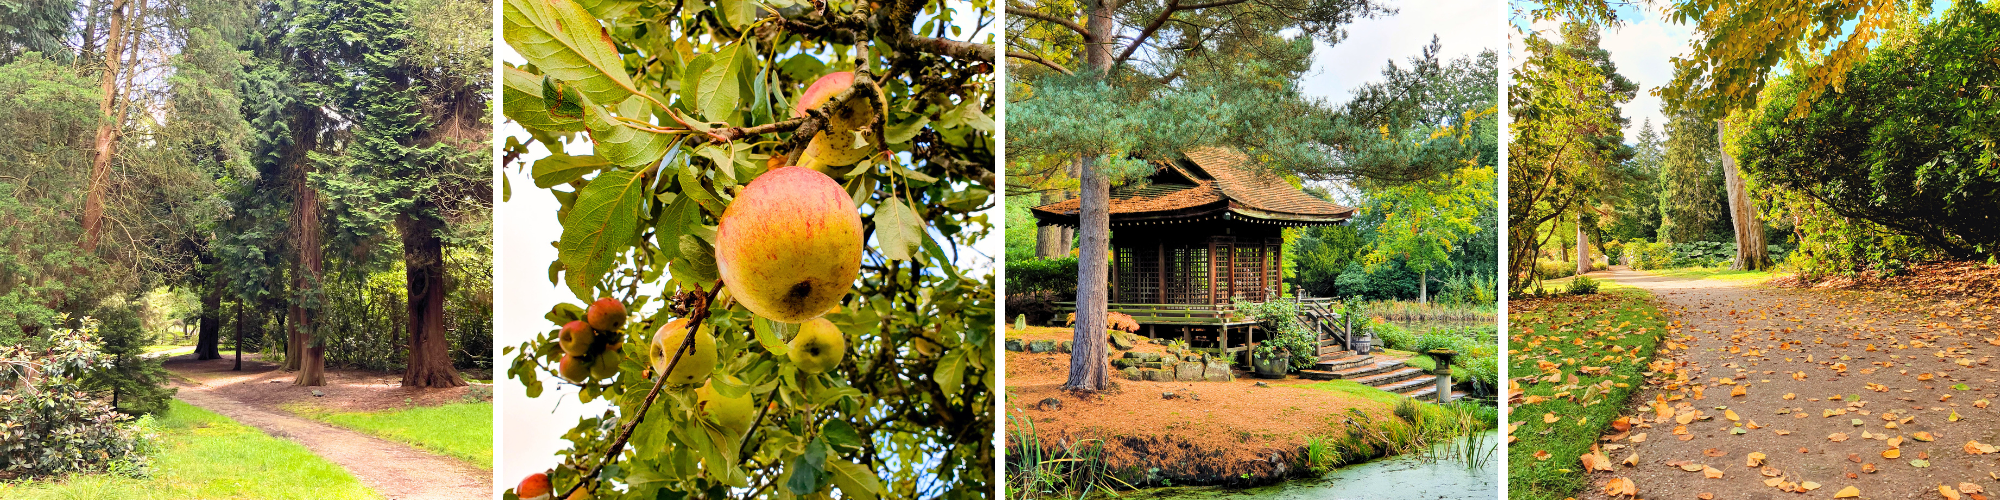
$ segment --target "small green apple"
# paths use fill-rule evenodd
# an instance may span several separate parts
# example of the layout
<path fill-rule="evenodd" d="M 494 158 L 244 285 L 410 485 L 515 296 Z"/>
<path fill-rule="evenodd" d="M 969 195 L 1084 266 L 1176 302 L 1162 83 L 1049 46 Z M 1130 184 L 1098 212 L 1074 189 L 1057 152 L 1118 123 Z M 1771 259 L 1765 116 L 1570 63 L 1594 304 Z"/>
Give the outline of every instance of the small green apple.
<path fill-rule="evenodd" d="M 586 382 L 591 371 L 588 362 L 569 354 L 564 354 L 558 364 L 558 374 L 565 379 L 573 383 L 582 384 Z"/>
<path fill-rule="evenodd" d="M 590 372 L 592 377 L 598 379 L 610 379 L 616 376 L 619 364 L 622 360 L 622 356 L 610 352 L 606 352 L 596 356 L 592 363 Z"/>
<path fill-rule="evenodd" d="M 689 334 L 686 319 L 676 319 L 664 325 L 656 332 L 649 349 L 650 362 L 655 372 L 669 377 L 668 382 L 677 385 L 697 385 L 703 383 L 717 364 L 716 342 L 710 328 L 705 325 L 693 332 L 694 340 L 693 350 L 682 355 L 676 365 L 673 360 L 675 354 Z M 671 363 L 673 369 L 671 373 L 666 372 Z"/>
<path fill-rule="evenodd" d="M 822 318 L 816 318 L 805 323 L 789 345 L 789 356 L 792 362 L 804 372 L 813 374 L 822 373 L 839 365 L 845 354 L 846 340 L 844 335 L 832 322 Z"/>
<path fill-rule="evenodd" d="M 749 393 L 737 398 L 725 397 L 716 392 L 712 384 L 697 389 L 696 394 L 704 409 L 722 427 L 730 430 L 737 436 L 741 436 L 748 432 L 755 416 L 753 399 Z"/>
<path fill-rule="evenodd" d="M 575 356 L 587 356 L 592 345 L 597 335 L 586 322 L 578 320 L 569 322 L 563 326 L 559 334 L 559 343 L 565 353 Z"/>

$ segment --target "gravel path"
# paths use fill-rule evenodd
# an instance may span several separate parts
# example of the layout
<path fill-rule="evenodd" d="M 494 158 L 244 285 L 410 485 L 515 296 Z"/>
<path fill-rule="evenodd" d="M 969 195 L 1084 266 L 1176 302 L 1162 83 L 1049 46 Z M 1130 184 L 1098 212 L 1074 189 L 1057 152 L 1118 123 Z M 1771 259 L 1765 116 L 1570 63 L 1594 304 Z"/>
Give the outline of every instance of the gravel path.
<path fill-rule="evenodd" d="M 358 478 L 360 482 L 391 500 L 450 500 L 491 498 L 491 474 L 452 458 L 430 454 L 405 445 L 280 412 L 262 409 L 215 393 L 209 387 L 180 380 L 176 385 L 179 389 L 175 397 L 185 402 L 217 413 L 280 438 L 300 443 L 316 454 L 339 465 Z"/>
<path fill-rule="evenodd" d="M 1614 465 L 1610 473 L 1598 474 L 1587 498 L 1604 498 L 1601 487 L 1616 476 L 1634 480 L 1639 498 L 1718 499 L 1831 498 L 1851 486 L 1864 498 L 1942 498 L 1938 487 L 1971 483 L 1976 490 L 2000 491 L 2000 454 L 1978 446 L 2000 443 L 2000 409 L 1987 408 L 1987 401 L 2000 401 L 2000 369 L 1992 361 L 2000 349 L 1992 318 L 1946 318 L 1932 315 L 1927 303 L 1884 293 L 1769 288 L 1749 282 L 1661 277 L 1641 272 L 1614 270 L 1596 275 L 1651 291 L 1677 325 L 1667 339 L 1685 343 L 1687 348 L 1659 354 L 1676 362 L 1676 373 L 1657 376 L 1632 401 L 1633 428 L 1618 439 L 1604 441 L 1605 455 L 1616 465 L 1637 454 L 1636 466 Z M 1752 452 L 1766 455 L 1761 467 L 1749 467 Z"/>

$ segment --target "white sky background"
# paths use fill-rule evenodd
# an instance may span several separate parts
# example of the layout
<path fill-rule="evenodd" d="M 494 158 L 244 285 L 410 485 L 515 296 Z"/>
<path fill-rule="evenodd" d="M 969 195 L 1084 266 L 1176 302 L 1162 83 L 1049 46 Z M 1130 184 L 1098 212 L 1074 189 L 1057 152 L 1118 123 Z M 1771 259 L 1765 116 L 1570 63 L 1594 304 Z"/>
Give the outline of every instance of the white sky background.
<path fill-rule="evenodd" d="M 564 287 L 549 283 L 547 269 L 558 253 L 550 243 L 560 238 L 562 228 L 555 215 L 560 206 L 548 189 L 539 189 L 516 168 L 520 163 L 504 167 L 498 175 L 509 175 L 513 199 L 494 204 L 495 347 L 516 346 L 556 327 L 542 317 L 553 305 L 563 302 L 580 302 Z M 556 454 L 569 446 L 560 436 L 575 426 L 581 417 L 601 415 L 611 405 L 601 401 L 586 405 L 579 402 L 576 387 L 560 383 L 555 374 L 543 373 L 544 393 L 538 398 L 528 398 L 520 381 L 506 377 L 505 370 L 515 356 L 495 353 L 495 399 L 498 442 L 494 471 L 496 489 L 511 488 L 528 474 L 544 471 L 557 463 Z M 1002 233 L 997 231 L 974 246 L 977 252 L 964 252 L 960 264 L 971 274 L 979 274 L 978 269 L 994 267 L 993 260 L 1004 254 Z M 494 107 L 495 144 L 504 144 L 507 137 L 528 137 L 525 131 L 501 115 L 497 100 Z M 516 64 L 526 62 L 495 32 L 495 59 Z M 953 1 L 954 17 L 969 29 L 974 20 L 967 2 Z M 539 143 L 519 161 L 528 164 L 549 154 Z M 589 141 L 583 139 L 568 145 L 568 154 L 590 154 Z M 988 34 L 1000 33 L 997 21 L 973 36 L 982 42 Z M 1004 216 L 996 209 L 988 212 L 988 220 L 998 222 Z M 495 9 L 495 24 L 499 23 L 500 9 Z"/>
<path fill-rule="evenodd" d="M 1695 33 L 1689 26 L 1670 23 L 1659 10 L 1665 6 L 1648 7 L 1614 3 L 1623 25 L 1602 30 L 1600 46 L 1608 51 L 1618 73 L 1640 85 L 1633 99 L 1621 107 L 1621 115 L 1630 120 L 1624 132 L 1625 143 L 1636 144 L 1642 124 L 1650 120 L 1655 130 L 1663 135 L 1665 121 L 1660 98 L 1651 94 L 1658 88 L 1670 82 L 1673 75 L 1673 65 L 1670 58 L 1688 54 Z M 1543 21 L 1532 25 L 1533 29 L 1552 39 L 1560 39 L 1559 21 Z M 1509 33 L 1509 53 L 1522 55 L 1525 50 L 1521 34 Z M 1508 68 L 1519 68 L 1518 59 L 1509 59 Z"/>
<path fill-rule="evenodd" d="M 1305 94 L 1326 99 L 1331 106 L 1346 103 L 1353 90 L 1364 84 L 1381 80 L 1381 72 L 1391 61 L 1407 70 L 1411 58 L 1419 56 L 1435 34 L 1441 46 L 1440 60 L 1448 61 L 1455 58 L 1474 55 L 1486 49 L 1500 50 L 1507 34 L 1504 28 L 1502 2 L 1495 0 L 1411 0 L 1394 3 L 1398 14 L 1372 19 L 1363 19 L 1346 26 L 1347 36 L 1337 45 L 1331 46 L 1315 41 L 1313 66 L 1302 79 L 1301 88 Z M 1358 207 L 1358 192 L 1333 183 L 1316 183 L 1329 188 L 1337 203 Z"/>

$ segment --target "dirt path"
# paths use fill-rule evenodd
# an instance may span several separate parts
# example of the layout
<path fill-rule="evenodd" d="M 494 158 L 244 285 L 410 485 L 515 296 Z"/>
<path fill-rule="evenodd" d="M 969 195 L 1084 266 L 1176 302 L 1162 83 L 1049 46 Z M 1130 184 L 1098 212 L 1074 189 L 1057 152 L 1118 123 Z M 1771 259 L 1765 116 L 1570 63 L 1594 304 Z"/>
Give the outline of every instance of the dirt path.
<path fill-rule="evenodd" d="M 1771 288 L 1748 282 L 1663 277 L 1641 272 L 1618 270 L 1593 274 L 1651 291 L 1679 324 L 1669 339 L 1685 342 L 1688 348 L 1660 354 L 1676 361 L 1678 375 L 1661 374 L 1631 402 L 1634 425 L 1628 434 L 1604 442 L 1605 454 L 1615 464 L 1637 453 L 1637 467 L 1616 465 L 1610 474 L 1599 474 L 1587 498 L 1604 498 L 1601 487 L 1613 477 L 1628 477 L 1637 484 L 1639 498 L 1694 498 L 1706 492 L 1718 499 L 1791 498 L 1810 482 L 1819 485 L 1798 498 L 1830 498 L 1851 485 L 1864 498 L 1943 498 L 1937 487 L 1972 483 L 1976 489 L 2000 492 L 2000 455 L 1978 445 L 2000 443 L 2000 409 L 1987 409 L 1988 401 L 2000 401 L 2000 368 L 1991 361 L 2000 351 L 1992 316 L 1949 318 L 1931 315 L 1930 303 L 1884 293 Z M 1761 468 L 1747 466 L 1752 452 L 1768 455 Z"/>
<path fill-rule="evenodd" d="M 340 465 L 367 486 L 391 500 L 441 500 L 482 499 L 491 497 L 491 474 L 456 459 L 430 454 L 408 446 L 239 401 L 223 395 L 214 387 L 191 381 L 183 377 L 175 377 L 178 391 L 175 397 L 186 403 L 212 411 L 277 437 L 300 443 L 317 455 Z"/>

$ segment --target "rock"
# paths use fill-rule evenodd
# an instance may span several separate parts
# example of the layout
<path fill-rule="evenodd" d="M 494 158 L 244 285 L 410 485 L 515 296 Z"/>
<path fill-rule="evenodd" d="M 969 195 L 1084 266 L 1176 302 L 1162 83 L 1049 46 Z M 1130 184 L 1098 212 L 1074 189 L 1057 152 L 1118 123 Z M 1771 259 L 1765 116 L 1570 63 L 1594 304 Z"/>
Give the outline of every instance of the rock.
<path fill-rule="evenodd" d="M 315 397 L 323 397 L 326 395 L 323 391 L 315 389 L 310 392 Z"/>
<path fill-rule="evenodd" d="M 1175 380 L 1180 381 L 1198 381 L 1202 379 L 1203 366 L 1199 363 L 1181 363 L 1176 366 L 1175 371 Z"/>
<path fill-rule="evenodd" d="M 1175 392 L 1171 391 L 1166 391 L 1162 393 L 1162 398 L 1169 400 L 1176 399 L 1179 397 Z"/>
<path fill-rule="evenodd" d="M 1047 411 L 1052 409 L 1059 410 L 1063 408 L 1063 404 L 1061 400 L 1052 397 L 1041 400 L 1036 407 L 1039 410 Z"/>
<path fill-rule="evenodd" d="M 1119 371 L 1129 380 L 1133 380 L 1135 381 L 1144 380 L 1144 377 L 1140 368 L 1132 367 L 1128 367 Z"/>
<path fill-rule="evenodd" d="M 1146 357 L 1146 353 L 1138 352 L 1127 352 L 1123 354 L 1123 358 L 1138 360 L 1144 360 Z"/>
<path fill-rule="evenodd" d="M 1116 358 L 1111 360 L 1111 364 L 1114 368 L 1121 369 L 1129 368 L 1133 366 L 1137 363 L 1136 360 L 1125 358 Z"/>
<path fill-rule="evenodd" d="M 1129 350 L 1135 347 L 1134 335 L 1132 334 L 1120 331 L 1110 331 L 1108 334 L 1108 339 L 1111 346 L 1120 350 Z"/>
<path fill-rule="evenodd" d="M 1199 401 L 1201 398 L 1198 393 L 1188 392 L 1188 397 L 1193 400 Z"/>
<path fill-rule="evenodd" d="M 1048 340 L 1037 340 L 1029 343 L 1028 348 L 1028 352 L 1035 353 L 1047 353 L 1055 350 L 1056 346 L 1055 342 Z"/>
<path fill-rule="evenodd" d="M 1057 351 L 1061 353 L 1072 353 L 1074 341 L 1066 340 L 1060 342 L 1057 347 Z"/>
<path fill-rule="evenodd" d="M 1194 363 L 1199 363 L 1204 362 L 1203 356 L 1199 354 L 1190 354 L 1182 357 L 1183 361 Z"/>
<path fill-rule="evenodd" d="M 1159 361 L 1163 357 L 1158 353 L 1152 353 L 1149 352 L 1145 353 L 1141 353 L 1141 358 L 1147 361 L 1151 362 L 1155 362 Z"/>
<path fill-rule="evenodd" d="M 1020 352 L 1025 349 L 1024 344 L 1020 339 L 1011 339 L 1006 339 L 1005 348 L 1007 351 Z"/>
<path fill-rule="evenodd" d="M 1149 368 L 1147 369 L 1141 369 L 1141 379 L 1148 381 L 1171 381 L 1172 375 L 1162 370 Z"/>
<path fill-rule="evenodd" d="M 1145 368 L 1158 369 L 1166 368 L 1163 362 L 1157 361 L 1150 361 L 1142 363 Z"/>
<path fill-rule="evenodd" d="M 1259 381 L 1261 382 L 1257 382 L 1253 385 L 1256 387 L 1270 387 L 1268 383 Z"/>
<path fill-rule="evenodd" d="M 1227 362 L 1211 361 L 1206 364 L 1204 368 L 1204 380 L 1211 382 L 1225 382 L 1233 380 L 1233 371 Z"/>
<path fill-rule="evenodd" d="M 1014 324 L 1014 328 L 1018 330 L 1024 330 L 1027 326 L 1027 318 L 1025 314 L 1021 314 L 1016 317 Z"/>

